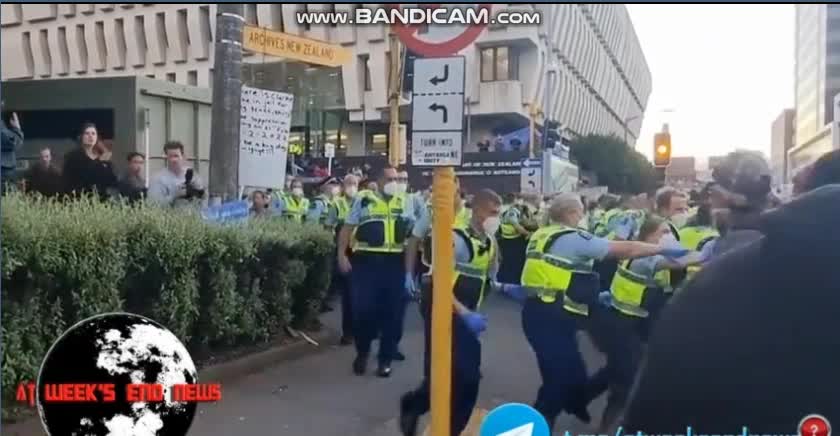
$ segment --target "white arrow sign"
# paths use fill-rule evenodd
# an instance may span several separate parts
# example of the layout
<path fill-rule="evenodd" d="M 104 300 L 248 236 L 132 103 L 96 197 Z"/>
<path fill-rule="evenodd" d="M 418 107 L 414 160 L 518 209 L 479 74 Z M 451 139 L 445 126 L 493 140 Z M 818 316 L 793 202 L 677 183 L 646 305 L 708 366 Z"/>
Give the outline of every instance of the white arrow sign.
<path fill-rule="evenodd" d="M 534 423 L 529 423 L 510 430 L 503 433 L 498 434 L 495 436 L 532 436 L 534 427 Z"/>
<path fill-rule="evenodd" d="M 414 61 L 413 95 L 412 106 L 412 164 L 419 166 L 459 166 L 462 161 L 464 103 L 465 57 L 445 57 L 443 58 L 419 58 Z"/>

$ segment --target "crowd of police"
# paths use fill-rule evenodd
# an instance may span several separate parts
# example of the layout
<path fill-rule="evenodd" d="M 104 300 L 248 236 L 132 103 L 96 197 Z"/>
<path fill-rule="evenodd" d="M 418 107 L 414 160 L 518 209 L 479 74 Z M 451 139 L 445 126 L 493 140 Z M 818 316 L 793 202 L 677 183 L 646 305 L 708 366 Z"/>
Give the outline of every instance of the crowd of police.
<path fill-rule="evenodd" d="M 487 318 L 479 313 L 482 302 L 491 291 L 522 303 L 522 330 L 534 352 L 542 381 L 534 405 L 551 426 L 563 411 L 590 423 L 589 402 L 607 392 L 607 406 L 598 426 L 602 433 L 619 425 L 648 347 L 652 326 L 659 323 L 662 312 L 699 272 L 724 254 L 764 237 L 756 225 L 767 209 L 779 205 L 771 198 L 770 179 L 766 162 L 755 154 L 736 152 L 714 171 L 714 181 L 706 185 L 695 202 L 684 193 L 665 186 L 652 198 L 642 195 L 619 198 L 608 194 L 589 205 L 576 193 L 564 193 L 548 198 L 533 194 L 506 195 L 504 199 L 489 189 L 455 197 L 453 306 L 451 435 L 458 435 L 466 426 L 477 400 L 480 379 L 481 345 L 479 334 L 487 328 Z M 424 381 L 400 399 L 400 429 L 404 435 L 416 435 L 418 419 L 430 409 L 431 228 L 432 216 L 428 192 L 409 193 L 407 173 L 387 166 L 370 180 L 361 182 L 353 176 L 323 181 L 321 194 L 308 201 L 299 182 L 291 179 L 287 190 L 276 199 L 278 210 L 291 219 L 316 221 L 337 231 L 337 286 L 343 294 L 344 344 L 355 344 L 354 374 L 366 374 L 373 342 L 378 339 L 377 376 L 389 377 L 393 361 L 406 358 L 399 350 L 407 304 L 417 298 L 425 326 Z M 607 358 L 604 367 L 588 375 L 577 342 L 583 332 Z"/>

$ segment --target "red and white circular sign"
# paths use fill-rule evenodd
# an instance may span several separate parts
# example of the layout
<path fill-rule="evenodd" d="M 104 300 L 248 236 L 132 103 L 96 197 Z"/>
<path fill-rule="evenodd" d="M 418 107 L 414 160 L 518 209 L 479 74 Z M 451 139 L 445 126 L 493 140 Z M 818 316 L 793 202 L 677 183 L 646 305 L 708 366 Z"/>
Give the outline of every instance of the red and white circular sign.
<path fill-rule="evenodd" d="M 410 50 L 415 53 L 425 57 L 438 57 L 449 56 L 457 53 L 471 44 L 478 38 L 486 26 L 486 23 L 478 24 L 471 24 L 466 26 L 463 31 L 454 36 L 442 41 L 434 41 L 423 39 L 417 35 L 421 26 L 401 24 L 392 24 L 392 28 L 399 39 Z M 492 4 L 476 4 L 476 12 L 486 11 L 487 16 L 489 16 L 492 8 Z M 442 4 L 419 4 L 419 7 L 432 10 L 437 9 L 443 6 Z M 389 7 L 394 8 L 399 8 L 401 4 L 390 4 Z"/>

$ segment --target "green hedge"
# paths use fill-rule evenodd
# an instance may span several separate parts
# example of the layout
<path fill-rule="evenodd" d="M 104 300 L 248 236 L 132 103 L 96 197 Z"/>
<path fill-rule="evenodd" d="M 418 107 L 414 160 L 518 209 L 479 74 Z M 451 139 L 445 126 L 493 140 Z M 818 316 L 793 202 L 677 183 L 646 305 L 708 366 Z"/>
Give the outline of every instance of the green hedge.
<path fill-rule="evenodd" d="M 11 194 L 2 198 L 2 381 L 4 402 L 11 398 L 19 381 L 34 379 L 45 352 L 62 331 L 79 320 L 98 313 L 121 310 L 145 315 L 167 326 L 193 350 L 201 353 L 263 343 L 279 333 L 286 326 L 313 327 L 329 283 L 332 266 L 333 235 L 318 226 L 292 223 L 274 219 L 258 219 L 242 224 L 222 226 L 203 222 L 197 213 L 102 203 L 84 200 L 65 204 L 30 199 Z"/>

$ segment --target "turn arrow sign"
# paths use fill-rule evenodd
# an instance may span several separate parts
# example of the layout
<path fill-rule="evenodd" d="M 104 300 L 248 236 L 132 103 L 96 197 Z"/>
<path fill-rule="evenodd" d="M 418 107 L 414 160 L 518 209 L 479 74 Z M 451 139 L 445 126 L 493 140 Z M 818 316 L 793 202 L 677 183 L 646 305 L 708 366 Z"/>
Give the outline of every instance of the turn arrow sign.
<path fill-rule="evenodd" d="M 437 76 L 437 75 L 433 77 L 429 80 L 432 84 L 436 86 L 439 84 L 447 81 L 449 76 L 449 65 L 445 63 L 443 72 L 443 76 L 442 78 Z"/>
<path fill-rule="evenodd" d="M 428 108 L 434 112 L 441 111 L 443 112 L 442 117 L 443 124 L 448 123 L 448 111 L 446 107 L 445 106 L 435 103 L 431 105 Z"/>

